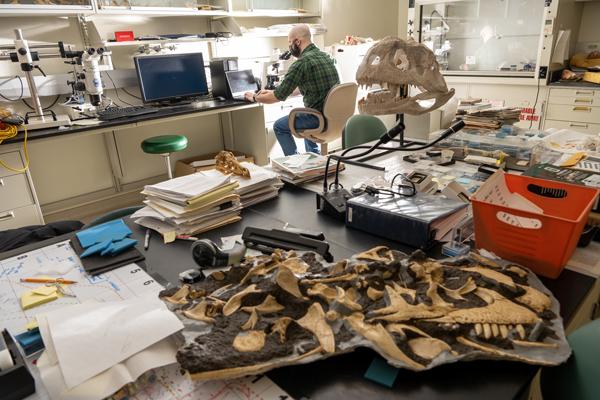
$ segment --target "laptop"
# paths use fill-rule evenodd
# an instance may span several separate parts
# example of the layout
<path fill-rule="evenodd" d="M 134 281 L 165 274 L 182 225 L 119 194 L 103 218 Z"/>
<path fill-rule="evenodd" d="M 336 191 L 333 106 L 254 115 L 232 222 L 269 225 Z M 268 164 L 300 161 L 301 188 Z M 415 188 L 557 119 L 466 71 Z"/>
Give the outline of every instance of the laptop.
<path fill-rule="evenodd" d="M 233 100 L 246 101 L 244 96 L 246 92 L 254 92 L 258 89 L 258 85 L 254 76 L 251 70 L 238 70 L 236 71 L 225 71 L 226 77 L 230 90 Z"/>

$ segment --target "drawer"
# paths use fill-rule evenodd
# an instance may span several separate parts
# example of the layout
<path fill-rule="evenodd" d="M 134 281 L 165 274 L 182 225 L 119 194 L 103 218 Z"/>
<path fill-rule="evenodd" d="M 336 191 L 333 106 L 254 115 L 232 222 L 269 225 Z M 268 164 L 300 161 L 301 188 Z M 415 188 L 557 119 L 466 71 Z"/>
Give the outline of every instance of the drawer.
<path fill-rule="evenodd" d="M 600 134 L 600 124 L 587 123 L 583 122 L 562 121 L 546 119 L 544 123 L 544 129 L 554 128 L 559 129 L 568 129 L 579 132 L 590 134 Z"/>
<path fill-rule="evenodd" d="M 565 105 L 578 106 L 600 106 L 600 97 L 588 96 L 566 97 L 551 96 L 549 100 L 549 104 Z"/>
<path fill-rule="evenodd" d="M 581 88 L 575 89 L 577 88 L 564 89 L 552 88 L 550 92 L 550 103 L 554 97 L 591 97 L 600 98 L 600 90 L 597 90 L 589 88 Z"/>
<path fill-rule="evenodd" d="M 32 204 L 34 204 L 26 174 L 17 174 L 0 178 L 0 212 Z"/>
<path fill-rule="evenodd" d="M 24 167 L 19 151 L 13 151 L 15 152 L 0 153 L 0 159 L 7 165 L 11 167 L 16 169 L 20 169 Z M 5 168 L 0 165 L 0 177 L 12 175 L 16 173 Z"/>
<path fill-rule="evenodd" d="M 7 211 L 0 212 L 0 231 L 32 225 L 37 225 L 41 223 L 36 206 L 34 205 L 18 208 Z"/>
<path fill-rule="evenodd" d="M 573 106 L 563 105 L 549 104 L 546 114 L 546 119 L 579 122 L 594 123 L 600 123 L 600 107 L 582 106 Z"/>
<path fill-rule="evenodd" d="M 300 99 L 286 100 L 288 101 L 264 105 L 265 123 L 273 122 L 282 117 L 289 115 L 290 111 L 295 108 L 300 108 L 304 107 L 301 97 Z"/>

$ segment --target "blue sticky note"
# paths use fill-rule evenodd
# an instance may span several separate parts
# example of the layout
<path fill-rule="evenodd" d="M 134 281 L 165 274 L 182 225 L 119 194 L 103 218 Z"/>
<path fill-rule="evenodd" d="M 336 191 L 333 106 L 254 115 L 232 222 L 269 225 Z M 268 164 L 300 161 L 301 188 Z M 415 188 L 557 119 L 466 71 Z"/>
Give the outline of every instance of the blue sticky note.
<path fill-rule="evenodd" d="M 460 178 L 456 179 L 457 183 L 464 185 L 468 185 L 471 181 L 471 179 L 462 177 Z"/>
<path fill-rule="evenodd" d="M 392 366 L 387 363 L 383 358 L 377 357 L 372 362 L 369 367 L 364 376 L 365 378 L 387 387 L 392 388 L 399 372 L 399 369 Z"/>

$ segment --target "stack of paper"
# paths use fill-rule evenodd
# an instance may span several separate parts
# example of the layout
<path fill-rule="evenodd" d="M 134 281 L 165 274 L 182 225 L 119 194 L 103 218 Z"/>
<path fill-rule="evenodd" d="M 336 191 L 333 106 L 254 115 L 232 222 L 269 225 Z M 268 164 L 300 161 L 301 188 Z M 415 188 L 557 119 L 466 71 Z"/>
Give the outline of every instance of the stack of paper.
<path fill-rule="evenodd" d="M 272 168 L 280 175 L 281 179 L 289 183 L 298 184 L 318 180 L 325 176 L 327 157 L 314 153 L 306 153 L 304 154 L 298 154 L 275 159 L 272 160 Z M 337 162 L 332 161 L 327 172 L 328 175 L 335 172 Z M 340 170 L 344 168 L 341 164 Z"/>
<path fill-rule="evenodd" d="M 173 339 L 172 335 L 183 329 L 183 325 L 175 315 L 168 310 L 164 304 L 154 297 L 143 297 L 124 301 L 99 303 L 91 302 L 66 307 L 37 316 L 40 330 L 46 349 L 38 361 L 37 365 L 44 385 L 51 399 L 72 400 L 78 399 L 93 400 L 105 398 L 150 369 L 176 363 L 175 357 L 177 346 Z"/>
<path fill-rule="evenodd" d="M 470 127 L 482 128 L 497 129 L 504 125 L 510 125 L 519 121 L 521 110 L 520 108 L 502 107 L 500 108 L 492 108 L 470 112 L 463 117 L 465 124 Z"/>
<path fill-rule="evenodd" d="M 235 190 L 235 193 L 240 196 L 241 204 L 243 208 L 277 197 L 282 184 L 277 174 L 269 170 L 249 162 L 241 162 L 240 164 L 249 170 L 250 174 L 250 178 L 243 177 L 236 175 L 230 175 L 231 182 L 237 182 L 238 186 Z M 208 179 L 216 179 L 224 177 L 220 171 L 213 170 L 197 172 Z"/>
<path fill-rule="evenodd" d="M 136 223 L 162 234 L 166 242 L 171 242 L 179 235 L 190 235 L 210 230 L 231 223 L 239 221 L 241 208 L 240 197 L 236 191 L 239 187 L 239 183 L 231 178 L 220 173 L 212 176 L 207 176 L 201 172 L 169 180 L 155 185 L 146 186 L 142 192 L 147 197 L 144 202 L 146 206 L 132 215 Z"/>

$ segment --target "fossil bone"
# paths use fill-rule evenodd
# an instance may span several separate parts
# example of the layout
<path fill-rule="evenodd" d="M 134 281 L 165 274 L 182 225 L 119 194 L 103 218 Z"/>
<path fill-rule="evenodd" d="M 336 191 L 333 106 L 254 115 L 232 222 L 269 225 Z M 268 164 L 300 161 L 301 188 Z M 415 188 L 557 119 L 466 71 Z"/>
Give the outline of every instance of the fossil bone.
<path fill-rule="evenodd" d="M 431 360 L 439 356 L 442 352 L 446 351 L 451 352 L 452 350 L 450 346 L 445 342 L 435 338 L 431 338 L 425 337 L 423 338 L 417 338 L 409 340 L 408 344 L 411 350 L 418 356 L 428 360 Z"/>
<path fill-rule="evenodd" d="M 238 334 L 235 338 L 233 343 L 233 347 L 240 352 L 255 352 L 259 351 L 264 347 L 265 343 L 266 334 L 262 331 L 255 331 L 242 332 Z"/>
<path fill-rule="evenodd" d="M 431 337 L 430 335 L 419 329 L 413 326 L 404 324 L 396 323 L 394 324 L 387 324 L 386 329 L 391 333 L 397 333 L 404 337 L 406 336 L 406 332 L 404 331 L 410 331 L 424 337 Z"/>
<path fill-rule="evenodd" d="M 250 330 L 254 329 L 258 321 L 258 314 L 256 310 L 256 308 L 254 308 L 251 313 L 250 316 L 246 322 L 240 327 L 244 330 Z"/>
<path fill-rule="evenodd" d="M 516 288 L 514 281 L 508 276 L 500 272 L 479 266 L 475 266 L 477 267 L 462 268 L 463 271 L 472 272 L 477 273 L 482 276 L 493 280 L 497 282 L 505 285 L 511 288 Z"/>
<path fill-rule="evenodd" d="M 511 341 L 511 342 L 516 345 L 526 347 L 547 348 L 558 348 L 558 344 L 556 343 L 531 342 L 527 341 L 517 340 L 515 339 Z"/>
<path fill-rule="evenodd" d="M 253 293 L 260 293 L 261 291 L 257 289 L 255 284 L 252 284 L 240 292 L 232 296 L 223 307 L 223 315 L 228 316 L 232 314 L 240 308 L 243 298 L 247 295 Z"/>
<path fill-rule="evenodd" d="M 360 260 L 375 261 L 388 262 L 392 260 L 392 256 L 390 254 L 390 249 L 384 246 L 378 246 L 355 256 L 356 259 Z M 383 251 L 384 255 L 380 255 Z"/>
<path fill-rule="evenodd" d="M 328 278 L 304 279 L 299 282 L 303 284 L 313 285 L 319 283 L 332 283 L 337 282 L 352 281 L 357 278 L 357 274 L 353 273 L 350 273 L 342 275 Z"/>
<path fill-rule="evenodd" d="M 295 297 L 301 299 L 306 299 L 300 291 L 298 284 L 298 279 L 292 271 L 286 267 L 280 264 L 275 279 L 278 286 Z"/>
<path fill-rule="evenodd" d="M 306 314 L 300 319 L 296 321 L 300 326 L 314 334 L 325 352 L 328 353 L 333 353 L 335 350 L 335 336 L 330 326 L 326 320 L 324 311 L 319 303 L 313 303 L 309 308 Z"/>
<path fill-rule="evenodd" d="M 367 290 L 367 295 L 372 301 L 376 301 L 384 297 L 384 291 L 382 291 L 372 288 L 374 287 L 369 287 Z"/>
<path fill-rule="evenodd" d="M 530 307 L 534 310 L 539 313 L 545 311 L 551 307 L 551 301 L 549 297 L 545 294 L 541 292 L 534 288 L 527 286 L 518 285 L 519 288 L 525 290 L 525 294 L 514 299 Z"/>
<path fill-rule="evenodd" d="M 307 294 L 310 296 L 317 296 L 322 298 L 329 303 L 333 302 L 337 296 L 337 289 L 333 288 L 321 283 L 317 283 L 317 284 L 307 290 Z"/>
<path fill-rule="evenodd" d="M 369 87 L 378 82 L 383 90 L 376 93 L 369 93 L 366 98 L 359 100 L 358 106 L 361 113 L 375 115 L 403 113 L 417 115 L 432 111 L 444 105 L 454 94 L 454 89 L 448 90 L 445 80 L 439 70 L 439 65 L 432 51 L 423 44 L 412 41 L 406 41 L 399 38 L 387 37 L 373 46 L 367 53 L 357 71 L 356 78 L 357 83 Z M 406 99 L 400 96 L 401 89 L 407 85 L 414 85 L 423 89 L 421 93 Z M 431 106 L 425 107 L 419 103 L 424 100 L 435 100 Z"/>
<path fill-rule="evenodd" d="M 272 295 L 268 295 L 265 299 L 260 305 L 256 306 L 250 306 L 242 307 L 241 310 L 245 312 L 251 313 L 255 312 L 264 313 L 274 313 L 283 310 L 285 307 L 277 302 L 277 300 Z"/>
<path fill-rule="evenodd" d="M 446 295 L 455 300 L 465 300 L 464 295 L 472 292 L 477 289 L 477 286 L 472 278 L 473 277 L 469 277 L 463 286 L 457 289 L 449 289 L 444 286 L 440 284 L 439 286 L 446 294 Z"/>
<path fill-rule="evenodd" d="M 382 320 L 392 322 L 401 322 L 413 319 L 422 319 L 439 317 L 446 314 L 448 309 L 444 307 L 434 307 L 421 303 L 414 305 L 408 304 L 404 298 L 390 286 L 386 286 L 386 290 L 387 300 L 389 300 L 389 306 L 372 311 L 375 316 L 374 320 Z"/>
<path fill-rule="evenodd" d="M 309 268 L 308 264 L 298 257 L 292 257 L 285 260 L 279 264 L 279 267 L 284 266 L 295 274 L 302 274 L 306 273 Z"/>
<path fill-rule="evenodd" d="M 280 343 L 284 343 L 286 339 L 286 332 L 289 325 L 293 320 L 292 318 L 288 317 L 281 317 L 274 323 L 271 329 L 271 333 L 276 333 L 279 335 L 279 339 Z"/>
<path fill-rule="evenodd" d="M 215 156 L 216 164 L 216 170 L 222 173 L 227 175 L 232 174 L 247 178 L 251 177 L 248 169 L 242 166 L 233 153 L 226 151 L 221 151 Z"/>
<path fill-rule="evenodd" d="M 188 310 L 183 311 L 183 314 L 188 318 L 204 322 L 210 323 L 214 323 L 215 319 L 207 315 L 207 310 L 208 304 L 206 300 L 204 300 L 192 308 Z"/>
<path fill-rule="evenodd" d="M 408 364 L 412 368 L 419 371 L 425 367 L 423 365 L 413 360 L 401 351 L 395 343 L 392 337 L 381 324 L 370 325 L 364 322 L 364 316 L 359 313 L 355 313 L 345 318 L 351 328 L 374 344 L 384 354 L 393 359 L 401 361 Z"/>
<path fill-rule="evenodd" d="M 514 273 L 523 278 L 527 277 L 527 271 L 515 265 L 511 265 L 506 268 L 506 270 Z"/>
<path fill-rule="evenodd" d="M 180 305 L 184 305 L 188 303 L 187 298 L 190 292 L 190 286 L 188 285 L 183 285 L 178 291 L 171 296 L 162 298 L 170 303 Z"/>
<path fill-rule="evenodd" d="M 460 343 L 481 351 L 497 356 L 505 358 L 510 358 L 518 360 L 524 362 L 528 363 L 532 363 L 532 359 L 518 354 L 510 353 L 494 347 L 482 345 L 482 344 L 474 342 L 466 338 L 462 337 L 458 337 L 457 340 Z M 551 362 L 540 361 L 535 364 L 544 365 L 553 365 Z"/>

